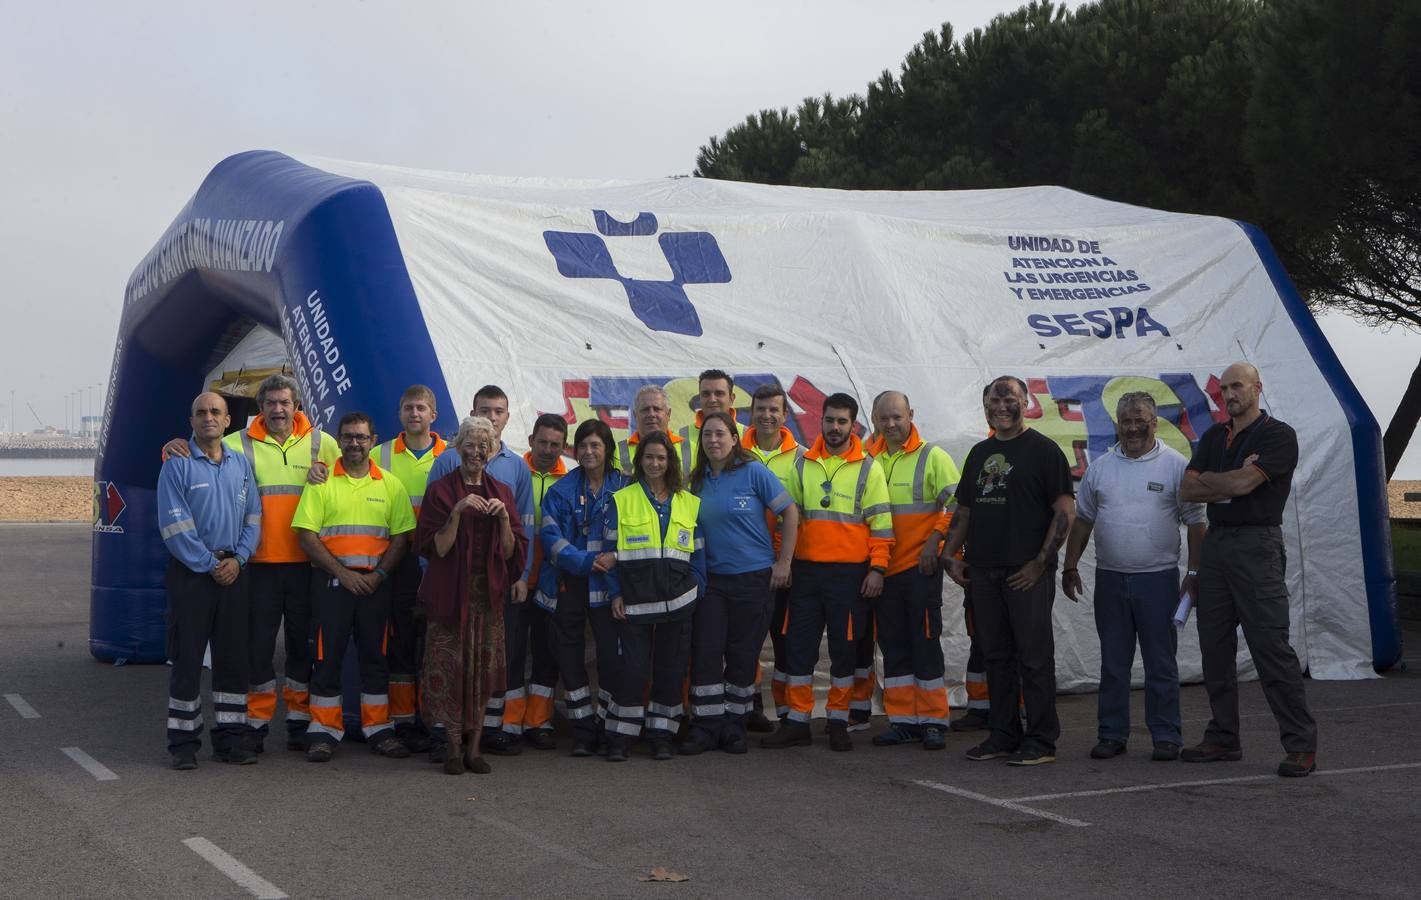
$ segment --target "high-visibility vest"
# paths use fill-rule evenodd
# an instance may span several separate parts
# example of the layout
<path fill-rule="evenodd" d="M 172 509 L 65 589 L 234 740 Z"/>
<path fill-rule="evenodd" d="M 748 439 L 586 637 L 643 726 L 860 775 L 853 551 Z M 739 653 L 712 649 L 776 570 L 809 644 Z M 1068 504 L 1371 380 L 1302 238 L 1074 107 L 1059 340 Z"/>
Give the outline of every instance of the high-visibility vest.
<path fill-rule="evenodd" d="M 447 444 L 437 433 L 432 433 L 433 444 L 421 457 L 408 449 L 404 440 L 405 435 L 403 431 L 396 438 L 378 445 L 371 453 L 371 462 L 397 477 L 408 493 L 414 515 L 417 521 L 429 473 L 437 457 L 445 451 Z"/>
<path fill-rule="evenodd" d="M 397 477 L 372 464 L 366 478 L 353 478 L 347 475 L 341 461 L 337 461 L 328 480 L 323 484 L 307 486 L 291 522 L 293 528 L 315 532 L 330 553 L 343 565 L 350 569 L 367 570 L 374 569 L 389 546 L 391 536 L 412 532 L 416 526 L 406 490 Z"/>
<path fill-rule="evenodd" d="M 318 461 L 331 466 L 339 459 L 340 453 L 334 439 L 313 426 L 304 413 L 297 411 L 293 418 L 293 430 L 284 443 L 278 443 L 267 430 L 263 416 L 258 416 L 247 429 L 226 435 L 223 440 L 225 446 L 244 455 L 252 467 L 262 506 L 261 536 L 256 552 L 250 561 L 256 563 L 290 563 L 308 561 L 291 526 L 292 518 L 301 496 L 311 466 Z"/>
<path fill-rule="evenodd" d="M 613 496 L 617 514 L 616 571 L 628 620 L 653 622 L 678 618 L 691 610 L 699 592 L 699 585 L 691 565 L 692 555 L 697 548 L 696 525 L 700 500 L 685 489 L 673 495 L 666 534 L 663 538 L 657 512 L 640 483 L 634 483 L 617 491 Z"/>
<path fill-rule="evenodd" d="M 692 429 L 684 428 L 678 433 L 670 433 L 669 436 L 678 456 L 684 483 L 689 484 L 690 476 L 695 460 L 696 445 Z M 633 458 L 640 436 L 638 432 L 632 431 L 628 438 L 618 443 L 620 467 L 628 477 L 635 477 L 633 466 Z"/>
<path fill-rule="evenodd" d="M 753 428 L 746 428 L 741 437 L 741 446 L 769 468 L 780 481 L 786 491 L 791 491 L 791 486 L 797 475 L 796 465 L 799 459 L 803 457 L 805 451 L 787 428 L 780 427 L 780 445 L 769 451 L 763 451 L 759 448 Z M 766 519 L 771 531 L 774 549 L 777 555 L 781 545 L 780 517 L 766 509 Z"/>
<path fill-rule="evenodd" d="M 908 439 L 898 453 L 888 453 L 886 439 L 877 436 L 866 448 L 883 471 L 888 489 L 895 543 L 886 574 L 893 575 L 916 567 L 922 549 L 935 530 L 945 535 L 955 504 L 955 492 L 961 474 L 947 451 L 936 445 L 922 441 L 915 424 Z"/>
<path fill-rule="evenodd" d="M 841 456 L 830 455 L 821 436 L 804 455 L 796 460 L 796 477 L 791 486 L 791 494 L 800 506 L 800 522 L 794 558 L 804 561 L 854 563 L 869 562 L 872 566 L 886 568 L 895 543 L 887 487 L 881 470 L 864 454 L 861 439 L 854 435 L 846 452 Z"/>
<path fill-rule="evenodd" d="M 533 556 L 528 580 L 530 589 L 538 582 L 543 553 L 542 543 L 538 536 L 542 521 L 542 501 L 548 490 L 568 472 L 562 456 L 558 457 L 552 469 L 547 472 L 540 472 L 535 467 L 531 451 L 524 453 L 524 460 L 528 467 L 532 484 L 533 502 L 533 517 L 534 527 L 530 536 Z"/>

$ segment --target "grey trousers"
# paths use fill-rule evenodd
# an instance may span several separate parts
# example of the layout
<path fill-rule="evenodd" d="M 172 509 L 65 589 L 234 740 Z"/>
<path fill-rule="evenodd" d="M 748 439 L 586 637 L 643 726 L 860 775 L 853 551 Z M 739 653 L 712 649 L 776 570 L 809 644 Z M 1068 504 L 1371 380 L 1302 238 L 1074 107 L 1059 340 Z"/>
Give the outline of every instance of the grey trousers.
<path fill-rule="evenodd" d="M 1242 626 L 1244 637 L 1258 671 L 1265 697 L 1279 726 L 1282 745 L 1287 752 L 1312 752 L 1316 750 L 1316 723 L 1308 711 L 1300 663 L 1289 641 L 1289 600 L 1285 582 L 1286 556 L 1280 528 L 1273 526 L 1219 526 L 1208 529 L 1198 578 L 1197 623 L 1204 678 L 1212 713 L 1204 742 L 1232 748 L 1240 747 L 1236 655 L 1238 626 Z"/>

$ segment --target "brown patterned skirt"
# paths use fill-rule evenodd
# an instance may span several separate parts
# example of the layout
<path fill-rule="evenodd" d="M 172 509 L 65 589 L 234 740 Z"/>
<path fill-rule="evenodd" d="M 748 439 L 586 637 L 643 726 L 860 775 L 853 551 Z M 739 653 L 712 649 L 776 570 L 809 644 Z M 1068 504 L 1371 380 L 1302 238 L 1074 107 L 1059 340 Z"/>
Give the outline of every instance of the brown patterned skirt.
<path fill-rule="evenodd" d="M 426 723 L 445 727 L 451 736 L 480 730 L 491 693 L 505 689 L 505 642 L 501 610 L 491 609 L 487 576 L 471 576 L 468 602 L 462 607 L 460 627 L 452 627 L 431 621 L 427 622 L 421 686 L 421 707 Z"/>

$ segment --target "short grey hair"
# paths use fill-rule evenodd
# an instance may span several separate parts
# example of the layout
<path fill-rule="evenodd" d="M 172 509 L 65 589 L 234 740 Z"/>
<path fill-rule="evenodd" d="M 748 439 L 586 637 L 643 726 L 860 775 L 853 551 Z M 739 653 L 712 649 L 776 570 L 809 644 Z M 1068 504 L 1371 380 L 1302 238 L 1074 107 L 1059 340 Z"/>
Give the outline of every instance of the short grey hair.
<path fill-rule="evenodd" d="M 663 386 L 648 383 L 639 388 L 634 396 L 632 409 L 633 415 L 639 407 L 642 396 L 647 394 L 654 393 L 659 394 L 665 402 L 668 409 L 670 405 L 669 395 Z"/>
<path fill-rule="evenodd" d="M 272 391 L 290 390 L 294 405 L 300 405 L 300 391 L 297 383 L 293 378 L 280 373 L 269 376 L 259 383 L 256 393 L 256 399 L 259 405 L 263 402 L 266 394 Z"/>
<path fill-rule="evenodd" d="M 1134 391 L 1123 394 L 1117 401 L 1117 420 L 1123 411 L 1135 405 L 1140 405 L 1148 407 L 1151 417 L 1156 417 L 1156 400 L 1150 392 L 1144 391 Z"/>
<path fill-rule="evenodd" d="M 464 441 L 481 433 L 487 435 L 491 443 L 497 443 L 496 433 L 491 421 L 485 417 L 475 416 L 469 416 L 462 420 L 454 442 L 455 447 L 461 446 Z"/>

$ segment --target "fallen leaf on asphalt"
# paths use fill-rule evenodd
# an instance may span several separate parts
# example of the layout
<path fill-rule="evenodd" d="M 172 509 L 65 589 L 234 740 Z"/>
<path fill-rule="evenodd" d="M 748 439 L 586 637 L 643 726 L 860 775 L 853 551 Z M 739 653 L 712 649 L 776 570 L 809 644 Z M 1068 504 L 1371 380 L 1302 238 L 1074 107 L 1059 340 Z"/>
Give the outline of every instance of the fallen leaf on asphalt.
<path fill-rule="evenodd" d="M 651 869 L 650 873 L 639 878 L 640 882 L 670 882 L 677 883 L 690 881 L 689 876 L 668 870 L 664 867 L 658 866 Z"/>

